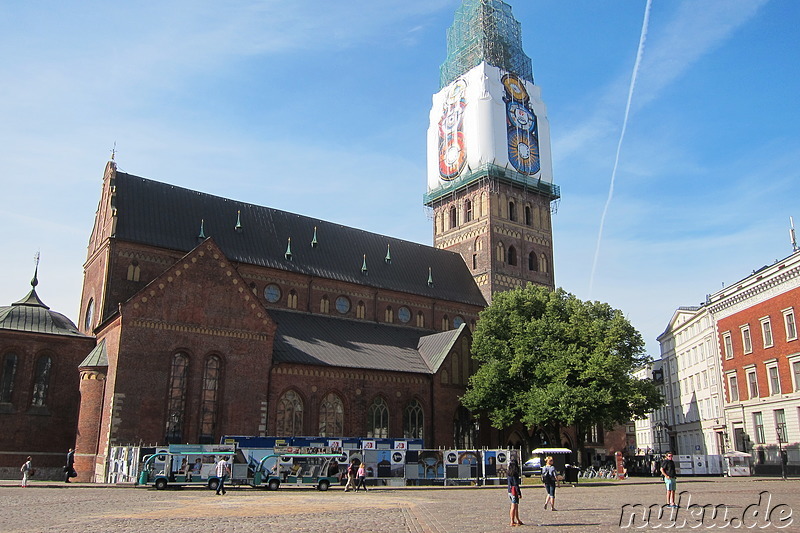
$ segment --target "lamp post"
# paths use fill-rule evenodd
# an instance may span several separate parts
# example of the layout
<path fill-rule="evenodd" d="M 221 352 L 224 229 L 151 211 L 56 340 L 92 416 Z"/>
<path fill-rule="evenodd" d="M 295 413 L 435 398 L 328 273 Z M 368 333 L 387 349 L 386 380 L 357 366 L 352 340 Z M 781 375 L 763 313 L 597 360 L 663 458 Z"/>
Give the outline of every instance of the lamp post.
<path fill-rule="evenodd" d="M 666 425 L 663 421 L 660 421 L 655 424 L 654 428 L 656 431 L 655 435 L 657 443 L 657 455 L 661 455 L 662 451 L 661 448 L 661 434 Z"/>
<path fill-rule="evenodd" d="M 785 463 L 783 454 L 784 454 L 782 447 L 782 433 L 780 428 L 777 428 L 776 431 L 777 435 L 777 439 L 779 447 L 779 454 L 778 458 L 780 462 L 782 479 L 785 481 L 786 480 Z"/>

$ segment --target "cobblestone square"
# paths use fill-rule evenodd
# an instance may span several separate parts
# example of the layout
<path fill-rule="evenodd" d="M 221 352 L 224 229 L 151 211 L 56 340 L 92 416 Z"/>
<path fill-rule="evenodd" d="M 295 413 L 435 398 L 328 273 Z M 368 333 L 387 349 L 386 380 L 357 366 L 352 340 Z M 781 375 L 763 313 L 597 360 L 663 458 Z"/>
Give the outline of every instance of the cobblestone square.
<path fill-rule="evenodd" d="M 680 506 L 669 528 L 669 516 L 656 517 L 664 499 L 663 485 L 656 479 L 636 478 L 621 482 L 587 483 L 557 489 L 557 511 L 543 511 L 544 491 L 540 485 L 524 485 L 520 516 L 526 525 L 509 528 L 509 502 L 504 486 L 452 488 L 380 488 L 358 493 L 344 493 L 340 486 L 323 493 L 312 489 L 287 488 L 274 492 L 246 487 L 231 488 L 226 496 L 216 496 L 212 491 L 196 488 L 165 490 L 112 486 L 35 482 L 26 490 L 5 480 L 0 487 L 3 509 L 0 515 L 0 530 L 4 533 L 35 532 L 195 532 L 199 531 L 240 533 L 270 531 L 295 532 L 337 531 L 342 532 L 460 532 L 533 531 L 586 532 L 669 529 L 744 529 L 800 531 L 800 520 L 792 514 L 800 508 L 800 481 L 745 478 L 689 478 L 679 480 Z M 689 515 L 688 505 L 708 506 L 703 523 Z M 720 515 L 715 522 L 710 520 L 710 506 L 719 506 Z M 639 519 L 647 508 L 652 510 L 648 527 Z M 720 522 L 722 509 L 727 510 L 727 526 Z M 620 527 L 620 518 L 627 503 L 629 511 Z M 752 521 L 757 527 L 746 528 Z"/>

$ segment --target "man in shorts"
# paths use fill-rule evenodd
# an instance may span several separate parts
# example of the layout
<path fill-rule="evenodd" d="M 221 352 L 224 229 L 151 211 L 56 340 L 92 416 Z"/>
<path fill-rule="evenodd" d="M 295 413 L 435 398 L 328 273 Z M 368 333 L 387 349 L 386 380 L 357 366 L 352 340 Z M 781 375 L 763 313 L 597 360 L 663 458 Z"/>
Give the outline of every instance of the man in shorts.
<path fill-rule="evenodd" d="M 662 461 L 660 471 L 664 479 L 666 488 L 666 506 L 676 508 L 675 500 L 676 484 L 676 470 L 672 452 L 667 452 L 664 461 Z"/>

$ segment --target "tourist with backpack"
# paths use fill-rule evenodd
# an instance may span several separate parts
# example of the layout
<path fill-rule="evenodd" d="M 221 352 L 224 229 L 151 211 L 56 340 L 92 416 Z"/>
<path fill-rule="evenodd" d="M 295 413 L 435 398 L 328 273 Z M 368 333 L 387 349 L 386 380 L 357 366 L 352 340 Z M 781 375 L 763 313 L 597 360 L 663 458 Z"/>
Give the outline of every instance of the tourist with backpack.
<path fill-rule="evenodd" d="M 557 475 L 555 467 L 553 466 L 554 460 L 552 456 L 548 456 L 545 460 L 545 465 L 542 469 L 542 480 L 546 490 L 547 496 L 544 505 L 544 509 L 547 509 L 550 504 L 551 511 L 556 511 L 554 506 Z"/>

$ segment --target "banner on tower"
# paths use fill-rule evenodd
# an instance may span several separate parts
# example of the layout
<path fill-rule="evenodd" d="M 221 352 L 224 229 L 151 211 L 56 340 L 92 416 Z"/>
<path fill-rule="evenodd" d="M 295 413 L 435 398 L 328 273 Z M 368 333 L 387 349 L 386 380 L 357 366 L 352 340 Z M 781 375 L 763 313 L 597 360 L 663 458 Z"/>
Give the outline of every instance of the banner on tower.
<path fill-rule="evenodd" d="M 434 95 L 427 140 L 428 164 L 428 193 L 446 187 L 486 164 L 494 164 L 547 183 L 552 183 L 549 126 L 539 87 L 513 74 L 482 62 Z"/>

